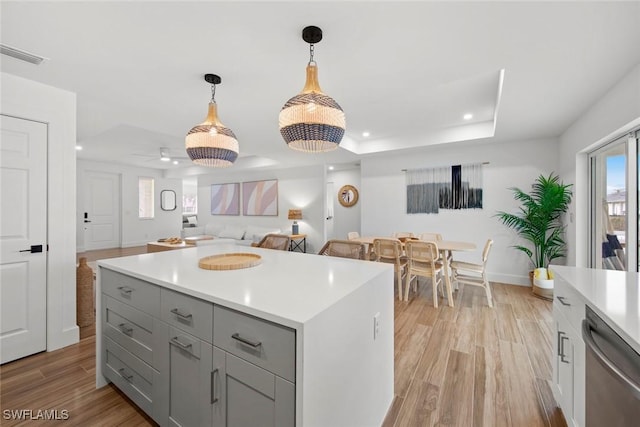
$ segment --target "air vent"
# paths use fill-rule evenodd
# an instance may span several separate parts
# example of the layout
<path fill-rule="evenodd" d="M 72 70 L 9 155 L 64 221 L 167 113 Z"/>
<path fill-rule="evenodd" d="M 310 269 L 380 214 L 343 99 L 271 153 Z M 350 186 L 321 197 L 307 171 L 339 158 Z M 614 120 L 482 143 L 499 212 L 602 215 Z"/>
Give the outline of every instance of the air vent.
<path fill-rule="evenodd" d="M 0 53 L 4 55 L 10 56 L 20 60 L 25 61 L 37 65 L 41 64 L 43 60 L 48 59 L 28 52 L 23 50 L 12 47 L 4 44 L 0 44 Z"/>

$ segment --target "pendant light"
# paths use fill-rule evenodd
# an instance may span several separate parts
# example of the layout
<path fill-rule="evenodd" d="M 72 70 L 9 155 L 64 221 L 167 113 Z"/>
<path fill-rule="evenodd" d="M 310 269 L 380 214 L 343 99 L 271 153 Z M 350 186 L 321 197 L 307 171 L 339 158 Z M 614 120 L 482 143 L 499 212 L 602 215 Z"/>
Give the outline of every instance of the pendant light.
<path fill-rule="evenodd" d="M 314 44 L 322 41 L 322 30 L 314 26 L 309 26 L 303 29 L 302 36 L 303 40 L 310 44 L 310 59 L 306 69 L 306 83 L 301 93 L 288 100 L 279 114 L 279 127 L 282 136 L 290 148 L 300 151 L 309 152 L 323 152 L 335 150 L 341 141 L 346 128 L 345 115 L 342 109 L 336 101 L 322 92 L 318 80 L 318 69 L 314 57 Z"/>
<path fill-rule="evenodd" d="M 193 127 L 186 136 L 185 144 L 187 153 L 193 162 L 198 165 L 212 167 L 227 167 L 232 165 L 238 157 L 239 145 L 235 135 L 232 130 L 224 126 L 220 121 L 217 115 L 217 105 L 215 101 L 215 95 L 216 85 L 221 83 L 221 79 L 218 75 L 212 74 L 205 74 L 204 80 L 211 84 L 211 90 L 212 96 L 209 104 L 207 117 L 204 122 Z"/>

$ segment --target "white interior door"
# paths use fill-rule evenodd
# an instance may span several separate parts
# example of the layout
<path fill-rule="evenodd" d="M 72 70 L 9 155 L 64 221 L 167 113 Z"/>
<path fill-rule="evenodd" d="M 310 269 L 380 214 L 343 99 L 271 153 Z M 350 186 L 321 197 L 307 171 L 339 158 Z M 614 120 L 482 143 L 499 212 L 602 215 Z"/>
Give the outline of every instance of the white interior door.
<path fill-rule="evenodd" d="M 47 126 L 42 123 L 0 115 L 0 260 L 0 363 L 8 362 L 46 349 L 46 290 L 47 234 Z"/>
<path fill-rule="evenodd" d="M 120 174 L 92 171 L 86 171 L 85 176 L 85 193 L 84 201 L 85 211 L 84 215 L 85 241 L 85 250 L 93 250 L 120 247 Z"/>

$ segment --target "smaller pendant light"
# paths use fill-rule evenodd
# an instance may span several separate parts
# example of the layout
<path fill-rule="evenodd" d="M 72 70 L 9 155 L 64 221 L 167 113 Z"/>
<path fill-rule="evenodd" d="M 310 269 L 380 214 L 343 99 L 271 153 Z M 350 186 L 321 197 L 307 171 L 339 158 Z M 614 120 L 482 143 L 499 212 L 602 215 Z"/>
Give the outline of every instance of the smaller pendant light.
<path fill-rule="evenodd" d="M 193 127 L 186 136 L 185 144 L 187 153 L 193 162 L 198 165 L 212 167 L 227 167 L 232 165 L 238 157 L 239 145 L 235 135 L 232 130 L 224 126 L 219 120 L 217 114 L 217 105 L 215 101 L 215 93 L 216 85 L 221 83 L 221 79 L 218 75 L 212 74 L 206 74 L 204 78 L 211 86 L 212 97 L 209 104 L 207 117 L 204 122 Z"/>
<path fill-rule="evenodd" d="M 336 101 L 322 92 L 318 80 L 318 69 L 314 57 L 314 44 L 322 40 L 322 30 L 314 26 L 307 26 L 302 33 L 303 40 L 310 44 L 310 58 L 306 71 L 306 83 L 301 93 L 288 100 L 279 114 L 279 127 L 282 136 L 290 148 L 300 151 L 309 152 L 323 152 L 335 150 L 338 146 L 344 134 L 346 126 L 345 115 L 342 109 Z"/>

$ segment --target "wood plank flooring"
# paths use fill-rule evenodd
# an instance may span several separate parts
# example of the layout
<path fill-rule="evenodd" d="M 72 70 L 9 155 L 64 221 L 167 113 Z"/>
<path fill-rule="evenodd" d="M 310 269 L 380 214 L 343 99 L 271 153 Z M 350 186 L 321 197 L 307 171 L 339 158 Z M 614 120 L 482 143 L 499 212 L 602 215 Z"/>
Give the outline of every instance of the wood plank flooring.
<path fill-rule="evenodd" d="M 552 303 L 534 297 L 526 287 L 492 283 L 494 309 L 488 308 L 483 290 L 476 287 L 463 287 L 455 295 L 455 307 L 442 306 L 433 308 L 431 285 L 421 281 L 418 295 L 407 302 L 395 301 L 395 398 L 383 427 L 431 426 L 567 426 L 564 419 L 554 400 L 551 389 L 552 369 L 551 363 L 552 345 Z"/>
<path fill-rule="evenodd" d="M 395 398 L 384 423 L 384 427 L 398 426 L 566 426 L 563 416 L 556 406 L 551 390 L 551 346 L 552 328 L 551 303 L 533 297 L 528 288 L 493 283 L 494 309 L 488 308 L 483 290 L 472 286 L 461 288 L 455 295 L 455 307 L 433 307 L 430 282 L 421 280 L 417 297 L 414 293 L 408 303 L 395 300 Z M 55 409 L 69 411 L 69 420 L 57 422 L 67 425 L 112 426 L 116 425 L 147 426 L 156 424 L 113 386 L 95 390 L 95 330 L 90 327 L 82 330 L 80 343 L 49 353 L 41 353 L 0 366 L 0 405 L 2 410 L 32 410 L 35 415 L 38 410 Z M 87 257 L 88 261 L 147 252 L 145 247 L 86 252 L 77 255 Z M 0 422 L 2 426 L 31 425 L 34 420 L 9 420 L 2 418 Z"/>

